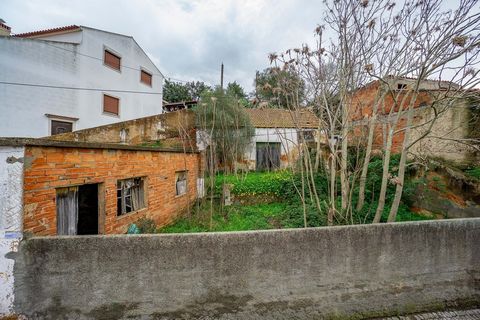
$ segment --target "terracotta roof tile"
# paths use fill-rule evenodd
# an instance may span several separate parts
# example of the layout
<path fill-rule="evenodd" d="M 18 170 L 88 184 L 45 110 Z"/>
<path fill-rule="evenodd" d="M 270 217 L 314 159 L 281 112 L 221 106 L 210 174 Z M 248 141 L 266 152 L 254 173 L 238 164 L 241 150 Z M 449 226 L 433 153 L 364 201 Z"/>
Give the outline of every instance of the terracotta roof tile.
<path fill-rule="evenodd" d="M 266 109 L 245 109 L 246 113 L 249 115 L 252 125 L 257 128 L 318 128 L 318 118 L 314 113 L 308 110 L 301 110 L 291 111 L 284 109 L 264 108 Z"/>
<path fill-rule="evenodd" d="M 76 31 L 81 29 L 79 26 L 75 25 L 69 25 L 71 26 L 67 26 L 54 28 L 23 33 L 12 35 L 15 37 L 27 38 L 32 37 L 54 33 L 69 31 Z"/>

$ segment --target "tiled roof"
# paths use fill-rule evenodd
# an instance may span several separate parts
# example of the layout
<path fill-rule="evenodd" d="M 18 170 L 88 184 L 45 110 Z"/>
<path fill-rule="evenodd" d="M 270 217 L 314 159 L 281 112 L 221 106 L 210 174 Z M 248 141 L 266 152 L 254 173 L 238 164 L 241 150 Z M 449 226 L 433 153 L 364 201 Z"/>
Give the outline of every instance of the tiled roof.
<path fill-rule="evenodd" d="M 23 33 L 13 35 L 14 37 L 18 37 L 25 38 L 33 37 L 55 33 L 71 31 L 76 31 L 81 29 L 79 26 L 75 25 L 69 25 L 71 26 L 67 26 L 54 28 Z"/>
<path fill-rule="evenodd" d="M 257 128 L 318 128 L 318 119 L 314 113 L 308 110 L 300 110 L 292 111 L 284 109 L 263 108 L 259 109 L 245 109 L 250 118 L 252 125 Z"/>

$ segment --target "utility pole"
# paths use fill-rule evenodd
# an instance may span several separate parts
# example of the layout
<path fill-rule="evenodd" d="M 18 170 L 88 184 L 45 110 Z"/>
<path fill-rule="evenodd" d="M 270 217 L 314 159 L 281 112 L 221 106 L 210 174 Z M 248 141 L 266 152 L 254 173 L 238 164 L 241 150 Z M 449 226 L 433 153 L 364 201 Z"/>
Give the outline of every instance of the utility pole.
<path fill-rule="evenodd" d="M 223 83 L 224 69 L 224 65 L 222 61 L 221 68 L 221 88 L 223 91 Z"/>

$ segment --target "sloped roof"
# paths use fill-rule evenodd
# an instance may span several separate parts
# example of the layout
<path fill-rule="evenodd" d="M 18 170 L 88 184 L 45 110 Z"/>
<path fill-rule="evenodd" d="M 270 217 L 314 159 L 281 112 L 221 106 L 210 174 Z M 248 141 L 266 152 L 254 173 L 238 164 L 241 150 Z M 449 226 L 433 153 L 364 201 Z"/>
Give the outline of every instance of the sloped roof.
<path fill-rule="evenodd" d="M 258 109 L 245 109 L 245 110 L 249 117 L 253 126 L 257 128 L 318 128 L 318 117 L 312 112 L 305 109 L 292 111 L 284 109 L 262 108 Z"/>
<path fill-rule="evenodd" d="M 13 35 L 15 37 L 27 38 L 32 37 L 41 36 L 56 33 L 70 32 L 77 31 L 81 30 L 80 26 L 76 25 L 69 25 L 71 26 L 66 26 L 54 28 L 35 31 L 17 34 Z"/>
<path fill-rule="evenodd" d="M 131 38 L 138 47 L 151 62 L 154 67 L 160 75 L 164 78 L 165 77 L 155 64 L 133 37 L 126 35 L 112 32 L 80 25 L 70 25 L 66 26 L 54 28 L 35 31 L 24 33 L 17 34 L 13 34 L 12 37 L 25 38 L 29 38 L 33 39 L 48 35 L 55 35 L 73 32 L 85 30 L 93 30 L 111 34 L 124 37 Z"/>

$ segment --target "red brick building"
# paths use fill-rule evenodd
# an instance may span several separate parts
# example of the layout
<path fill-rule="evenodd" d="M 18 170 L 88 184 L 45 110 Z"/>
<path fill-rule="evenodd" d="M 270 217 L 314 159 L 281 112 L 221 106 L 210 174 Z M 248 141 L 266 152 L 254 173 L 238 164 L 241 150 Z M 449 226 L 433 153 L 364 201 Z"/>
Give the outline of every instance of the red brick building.
<path fill-rule="evenodd" d="M 470 137 L 474 134 L 474 128 L 478 128 L 479 122 L 474 116 L 472 107 L 468 102 L 464 93 L 458 90 L 459 86 L 450 82 L 427 80 L 420 83 L 418 92 L 413 103 L 414 112 L 410 142 L 422 136 L 430 129 L 428 135 L 410 149 L 412 153 L 424 156 L 432 156 L 454 161 L 469 163 L 478 161 L 479 157 L 478 152 L 464 144 L 454 141 Z M 391 125 L 395 125 L 392 146 L 392 153 L 400 152 L 404 141 L 406 121 L 407 114 L 403 111 L 397 123 L 396 120 L 399 110 L 406 111 L 413 97 L 412 92 L 409 88 L 414 85 L 416 79 L 407 78 L 393 79 L 388 79 L 389 91 L 385 90 L 380 81 L 373 81 L 354 92 L 351 96 L 349 114 L 349 119 L 351 123 L 352 141 L 362 144 L 367 141 L 369 121 L 372 117 L 375 104 L 377 104 L 377 116 L 375 122 L 373 141 L 373 149 L 380 150 L 385 149 L 388 131 Z M 431 129 L 428 125 L 435 115 L 435 111 L 441 111 Z M 430 108 L 435 101 L 436 109 Z"/>
<path fill-rule="evenodd" d="M 393 117 L 389 120 L 389 115 L 394 117 L 400 109 L 405 110 L 411 102 L 413 96 L 405 90 L 402 82 L 400 89 L 398 85 L 393 87 L 396 88 L 389 94 L 382 95 L 380 91 L 381 86 L 380 81 L 374 81 L 356 91 L 351 97 L 351 105 L 349 114 L 349 118 L 353 125 L 353 136 L 359 138 L 365 138 L 368 134 L 368 120 L 372 117 L 375 103 L 377 106 L 377 123 L 375 127 L 373 146 L 374 149 L 383 149 L 386 142 L 387 125 L 394 124 Z M 392 152 L 399 152 L 402 146 L 404 139 L 404 131 L 400 131 L 406 126 L 406 117 L 402 116 L 396 125 L 395 131 L 399 131 L 393 136 L 392 147 Z M 413 103 L 413 108 L 430 105 L 432 98 L 429 90 L 421 90 Z M 394 97 L 399 102 L 403 102 L 403 104 L 399 103 L 395 104 Z M 419 120 L 416 114 L 414 121 Z"/>
<path fill-rule="evenodd" d="M 10 158 L 12 162 L 23 162 L 23 179 L 23 232 L 39 236 L 70 234 L 112 234 L 125 233 L 129 225 L 141 218 L 150 218 L 159 226 L 169 223 L 178 215 L 188 209 L 197 196 L 197 181 L 200 169 L 200 155 L 193 151 L 183 151 L 153 147 L 77 142 L 54 141 L 39 139 L 8 139 L 0 139 L 0 145 L 5 147 L 23 148 L 24 157 Z"/>

